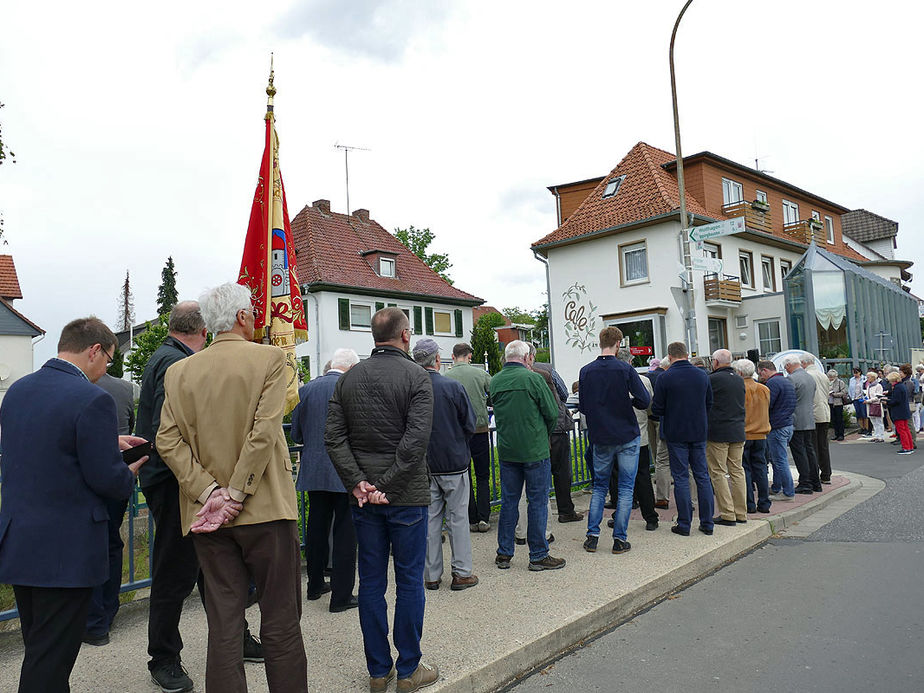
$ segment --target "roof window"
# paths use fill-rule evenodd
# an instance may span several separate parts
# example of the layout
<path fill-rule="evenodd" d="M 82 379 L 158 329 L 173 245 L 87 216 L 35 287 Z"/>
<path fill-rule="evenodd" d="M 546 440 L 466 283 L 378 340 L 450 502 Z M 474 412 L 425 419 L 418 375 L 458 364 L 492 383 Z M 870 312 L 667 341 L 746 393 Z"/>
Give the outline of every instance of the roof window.
<path fill-rule="evenodd" d="M 607 183 L 602 196 L 603 199 L 613 197 L 618 191 L 626 176 L 622 175 L 612 179 Z"/>

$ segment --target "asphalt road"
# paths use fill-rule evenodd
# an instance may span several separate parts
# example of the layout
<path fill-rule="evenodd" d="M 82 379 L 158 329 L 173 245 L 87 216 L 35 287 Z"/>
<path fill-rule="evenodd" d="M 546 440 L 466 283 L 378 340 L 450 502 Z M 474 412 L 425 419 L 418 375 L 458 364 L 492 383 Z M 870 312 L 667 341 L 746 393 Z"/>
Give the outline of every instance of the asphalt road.
<path fill-rule="evenodd" d="M 884 479 L 887 488 L 804 539 L 775 539 L 745 556 L 508 688 L 519 693 L 554 690 L 605 691 L 835 691 L 924 691 L 924 460 L 924 448 L 913 456 L 896 456 L 896 446 L 863 442 L 831 444 L 832 467 Z"/>

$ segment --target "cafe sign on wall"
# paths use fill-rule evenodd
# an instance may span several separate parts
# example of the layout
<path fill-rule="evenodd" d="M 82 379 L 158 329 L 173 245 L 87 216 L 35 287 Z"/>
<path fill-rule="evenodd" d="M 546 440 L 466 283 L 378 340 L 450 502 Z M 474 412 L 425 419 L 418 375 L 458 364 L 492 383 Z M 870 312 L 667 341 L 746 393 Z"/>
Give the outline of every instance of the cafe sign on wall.
<path fill-rule="evenodd" d="M 565 341 L 568 345 L 577 349 L 581 352 L 594 350 L 597 346 L 597 307 L 589 300 L 585 286 L 576 282 L 572 285 L 562 294 Z"/>

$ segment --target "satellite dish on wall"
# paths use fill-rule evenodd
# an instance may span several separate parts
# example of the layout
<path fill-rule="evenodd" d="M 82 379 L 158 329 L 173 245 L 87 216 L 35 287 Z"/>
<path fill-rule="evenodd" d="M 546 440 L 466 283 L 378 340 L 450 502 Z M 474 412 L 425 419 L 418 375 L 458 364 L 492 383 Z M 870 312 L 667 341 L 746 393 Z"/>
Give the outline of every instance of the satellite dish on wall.
<path fill-rule="evenodd" d="M 11 374 L 11 369 L 9 365 L 5 363 L 0 363 L 0 381 L 3 381 L 9 378 Z"/>

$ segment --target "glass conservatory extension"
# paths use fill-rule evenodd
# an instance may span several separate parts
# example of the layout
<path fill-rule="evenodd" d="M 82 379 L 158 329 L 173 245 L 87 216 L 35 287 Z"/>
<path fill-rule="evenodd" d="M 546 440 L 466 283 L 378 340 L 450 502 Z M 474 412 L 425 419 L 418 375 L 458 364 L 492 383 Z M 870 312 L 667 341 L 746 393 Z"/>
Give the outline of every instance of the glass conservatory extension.
<path fill-rule="evenodd" d="M 921 347 L 921 332 L 916 299 L 892 282 L 864 269 L 844 258 L 819 248 L 813 243 L 784 280 L 783 286 L 791 346 L 818 355 L 822 361 L 847 376 L 854 365 L 864 370 L 885 363 L 901 364 L 911 359 L 910 349 Z"/>

